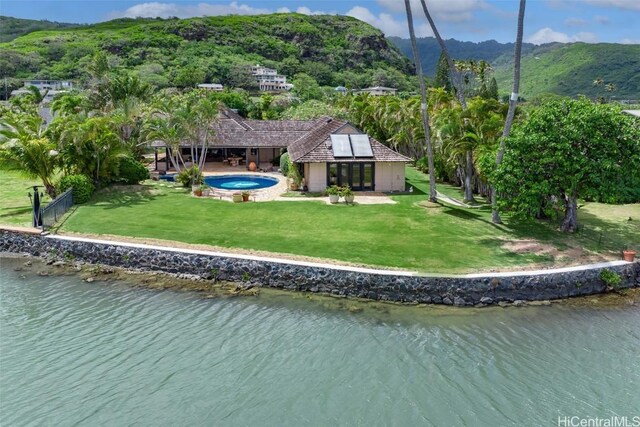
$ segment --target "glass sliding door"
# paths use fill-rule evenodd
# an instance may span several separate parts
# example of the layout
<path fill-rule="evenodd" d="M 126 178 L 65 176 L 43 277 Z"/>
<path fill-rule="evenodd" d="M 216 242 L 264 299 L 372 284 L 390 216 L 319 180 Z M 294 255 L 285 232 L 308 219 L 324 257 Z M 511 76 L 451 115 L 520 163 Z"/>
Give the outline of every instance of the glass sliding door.
<path fill-rule="evenodd" d="M 335 185 L 342 186 L 349 185 L 353 190 L 360 191 L 371 191 L 375 190 L 375 163 L 327 163 L 327 186 Z"/>
<path fill-rule="evenodd" d="M 375 163 L 362 163 L 363 171 L 362 175 L 363 179 L 362 189 L 372 191 L 376 188 L 374 187 L 375 177 Z"/>
<path fill-rule="evenodd" d="M 327 186 L 335 185 L 339 185 L 338 182 L 338 164 L 336 163 L 331 163 L 327 165 Z"/>
<path fill-rule="evenodd" d="M 339 185 L 342 186 L 346 185 L 350 185 L 350 168 L 348 163 L 340 163 L 338 164 L 339 174 Z"/>

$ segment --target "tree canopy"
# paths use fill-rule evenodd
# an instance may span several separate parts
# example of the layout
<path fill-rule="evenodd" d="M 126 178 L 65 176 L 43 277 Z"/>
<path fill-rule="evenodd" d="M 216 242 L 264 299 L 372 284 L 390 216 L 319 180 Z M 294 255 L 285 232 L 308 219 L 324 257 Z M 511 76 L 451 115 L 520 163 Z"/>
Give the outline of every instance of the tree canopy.
<path fill-rule="evenodd" d="M 533 110 L 527 120 L 517 125 L 508 141 L 503 161 L 498 169 L 495 182 L 503 206 L 520 215 L 540 217 L 562 214 L 564 218 L 560 229 L 571 233 L 578 229 L 577 214 L 579 198 L 608 202 L 638 202 L 640 198 L 640 121 L 621 112 L 619 107 L 608 104 L 597 104 L 583 98 L 578 100 L 567 100 L 553 101 Z"/>

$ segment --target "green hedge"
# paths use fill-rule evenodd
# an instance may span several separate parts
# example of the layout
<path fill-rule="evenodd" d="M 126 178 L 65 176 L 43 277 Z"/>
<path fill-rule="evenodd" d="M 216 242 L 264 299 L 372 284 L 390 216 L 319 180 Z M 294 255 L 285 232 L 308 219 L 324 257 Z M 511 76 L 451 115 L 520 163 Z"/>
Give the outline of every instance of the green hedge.
<path fill-rule="evenodd" d="M 72 187 L 73 189 L 73 194 L 74 204 L 79 204 L 87 202 L 91 197 L 95 189 L 93 182 L 86 175 L 67 175 L 60 180 L 58 188 L 61 193 Z"/>
<path fill-rule="evenodd" d="M 137 184 L 149 178 L 149 171 L 143 164 L 131 157 L 124 157 L 120 159 L 118 169 L 118 176 L 117 181 L 129 185 Z"/>

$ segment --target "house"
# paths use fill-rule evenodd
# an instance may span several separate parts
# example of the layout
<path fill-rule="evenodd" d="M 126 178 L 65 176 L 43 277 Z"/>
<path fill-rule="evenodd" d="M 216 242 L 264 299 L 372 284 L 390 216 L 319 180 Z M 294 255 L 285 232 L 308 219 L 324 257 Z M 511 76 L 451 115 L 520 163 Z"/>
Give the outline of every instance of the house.
<path fill-rule="evenodd" d="M 206 89 L 212 91 L 219 92 L 223 92 L 224 88 L 222 84 L 212 83 L 204 83 L 202 84 L 198 84 L 197 87 L 201 89 Z"/>
<path fill-rule="evenodd" d="M 379 96 L 392 95 L 396 95 L 398 89 L 380 86 L 374 86 L 376 87 L 371 87 L 359 90 L 355 94 L 368 94 L 371 96 Z"/>
<path fill-rule="evenodd" d="M 24 86 L 11 92 L 11 96 L 18 96 L 31 93 L 28 88 L 32 86 L 36 87 L 40 91 L 43 96 L 43 103 L 46 104 L 51 102 L 56 95 L 67 92 L 73 89 L 73 83 L 69 81 L 47 80 L 24 80 Z"/>
<path fill-rule="evenodd" d="M 291 160 L 299 169 L 309 191 L 321 192 L 331 185 L 348 185 L 357 191 L 405 191 L 405 164 L 411 161 L 358 129 L 347 121 L 327 117 L 311 120 L 252 120 L 244 118 L 232 110 L 223 108 L 217 121 L 212 124 L 213 136 L 207 151 L 205 169 L 211 164 L 228 165 L 231 158 L 235 164 L 247 167 L 252 161 L 260 169 L 267 170 L 271 168 L 271 163 L 286 149 L 289 153 Z M 156 170 L 168 170 L 166 163 L 157 161 L 157 150 L 163 148 L 169 153 L 170 148 L 161 141 L 157 141 L 151 145 L 156 148 Z M 183 157 L 188 157 L 190 153 L 186 143 L 182 151 Z"/>
<path fill-rule="evenodd" d="M 278 74 L 277 70 L 263 67 L 258 64 L 255 66 L 251 67 L 251 74 L 255 77 L 261 91 L 277 92 L 278 91 L 288 91 L 292 89 L 293 85 L 287 82 L 287 77 L 283 75 Z"/>

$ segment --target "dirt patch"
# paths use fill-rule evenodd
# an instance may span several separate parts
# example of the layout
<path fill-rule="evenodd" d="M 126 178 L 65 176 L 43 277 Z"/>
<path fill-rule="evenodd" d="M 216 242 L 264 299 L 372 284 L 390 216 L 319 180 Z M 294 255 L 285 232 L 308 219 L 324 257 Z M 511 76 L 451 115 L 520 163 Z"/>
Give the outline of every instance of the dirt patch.
<path fill-rule="evenodd" d="M 534 239 L 517 240 L 505 241 L 501 246 L 502 249 L 519 254 L 531 254 L 539 256 L 546 256 L 553 257 L 553 268 L 575 265 L 596 263 L 617 260 L 618 258 L 611 254 L 595 253 L 576 246 L 570 246 L 563 250 L 561 250 L 550 244 L 540 242 Z"/>

